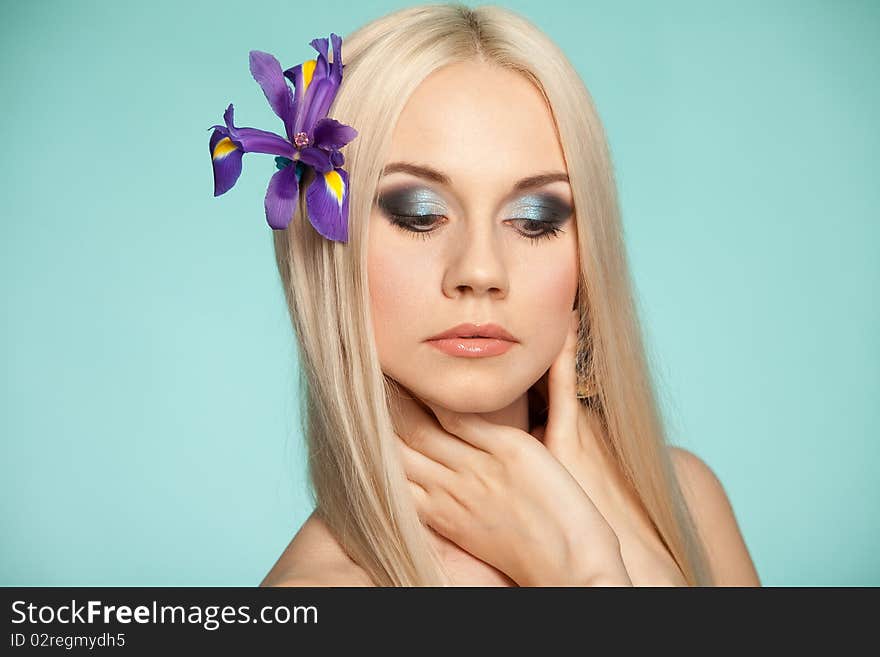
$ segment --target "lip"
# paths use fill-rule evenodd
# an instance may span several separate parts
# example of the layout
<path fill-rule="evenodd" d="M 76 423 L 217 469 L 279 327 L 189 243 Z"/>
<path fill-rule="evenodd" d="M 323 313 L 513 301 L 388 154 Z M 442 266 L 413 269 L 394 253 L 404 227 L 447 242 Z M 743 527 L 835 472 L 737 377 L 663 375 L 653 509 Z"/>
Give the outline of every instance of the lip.
<path fill-rule="evenodd" d="M 514 337 L 501 326 L 493 323 L 478 324 L 468 323 L 463 323 L 427 339 L 430 341 L 452 338 L 471 338 L 475 337 L 484 338 L 492 338 L 512 342 L 518 342 L 518 340 Z"/>
<path fill-rule="evenodd" d="M 477 358 L 495 356 L 505 353 L 518 341 L 500 325 L 490 323 L 478 325 L 470 323 L 461 324 L 428 339 L 427 342 L 432 346 L 449 355 L 468 358 Z"/>

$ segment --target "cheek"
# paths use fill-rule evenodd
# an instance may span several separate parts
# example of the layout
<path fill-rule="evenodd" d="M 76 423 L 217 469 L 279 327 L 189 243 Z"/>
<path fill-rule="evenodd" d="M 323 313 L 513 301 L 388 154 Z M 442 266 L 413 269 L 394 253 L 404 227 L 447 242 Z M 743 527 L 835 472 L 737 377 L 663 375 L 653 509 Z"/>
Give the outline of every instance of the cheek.
<path fill-rule="evenodd" d="M 384 360 L 394 344 L 410 344 L 412 339 L 422 339 L 428 336 L 419 336 L 417 318 L 431 315 L 426 313 L 430 304 L 425 291 L 429 289 L 430 270 L 426 268 L 424 255 L 420 257 L 417 249 L 401 249 L 398 241 L 391 239 L 382 239 L 382 235 L 377 235 L 375 240 L 370 241 L 367 260 L 372 319 L 380 358 Z M 374 232 L 382 233 L 383 229 Z"/>
<path fill-rule="evenodd" d="M 563 252 L 556 252 L 549 257 L 529 261 L 520 274 L 520 285 L 522 293 L 519 297 L 528 303 L 534 313 L 542 313 L 548 315 L 547 320 L 555 324 L 561 315 L 567 315 L 572 309 L 577 290 L 578 280 L 578 263 L 575 249 L 570 249 Z"/>
<path fill-rule="evenodd" d="M 579 271 L 576 247 L 572 242 L 572 247 L 541 255 L 550 257 L 531 258 L 524 263 L 517 280 L 520 293 L 515 295 L 516 302 L 511 310 L 518 328 L 526 339 L 524 344 L 530 357 L 524 367 L 535 368 L 528 376 L 537 376 L 550 364 L 564 344 L 577 291 Z"/>

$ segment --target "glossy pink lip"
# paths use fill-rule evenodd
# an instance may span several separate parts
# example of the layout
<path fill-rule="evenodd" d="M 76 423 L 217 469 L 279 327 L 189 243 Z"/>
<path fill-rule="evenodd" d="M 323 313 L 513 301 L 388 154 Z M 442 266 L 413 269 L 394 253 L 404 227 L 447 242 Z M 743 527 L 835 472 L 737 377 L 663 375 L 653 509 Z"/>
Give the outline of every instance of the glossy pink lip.
<path fill-rule="evenodd" d="M 488 323 L 479 325 L 471 323 L 462 323 L 441 333 L 428 338 L 428 340 L 438 340 L 446 338 L 472 338 L 476 337 L 485 338 L 494 338 L 514 342 L 518 341 L 502 327 L 493 323 Z"/>
<path fill-rule="evenodd" d="M 506 352 L 518 341 L 502 327 L 495 324 L 489 324 L 477 325 L 469 323 L 463 323 L 428 339 L 427 342 L 441 351 L 450 355 L 469 358 L 476 358 L 500 355 Z"/>

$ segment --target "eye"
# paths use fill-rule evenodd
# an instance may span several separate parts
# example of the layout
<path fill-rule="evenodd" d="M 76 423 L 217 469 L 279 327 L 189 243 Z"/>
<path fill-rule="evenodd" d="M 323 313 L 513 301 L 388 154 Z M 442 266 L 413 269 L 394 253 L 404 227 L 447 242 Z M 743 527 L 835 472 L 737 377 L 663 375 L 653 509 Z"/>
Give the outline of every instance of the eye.
<path fill-rule="evenodd" d="M 556 237 L 565 232 L 561 227 L 562 222 L 547 220 L 519 219 L 513 219 L 507 221 L 516 222 L 520 222 L 525 228 L 527 232 L 517 231 L 522 237 L 536 243 L 540 240 Z M 535 232 L 536 228 L 538 232 Z"/>
<path fill-rule="evenodd" d="M 392 225 L 405 232 L 422 239 L 428 239 L 435 230 L 431 227 L 445 216 L 437 214 L 409 215 L 388 213 Z"/>
<path fill-rule="evenodd" d="M 409 215 L 388 213 L 392 225 L 413 236 L 422 239 L 427 239 L 437 230 L 433 227 L 446 217 L 439 214 Z M 556 237 L 565 232 L 561 227 L 562 221 L 523 219 L 511 219 L 506 222 L 520 222 L 526 231 L 516 229 L 517 234 L 535 244 L 540 240 Z"/>

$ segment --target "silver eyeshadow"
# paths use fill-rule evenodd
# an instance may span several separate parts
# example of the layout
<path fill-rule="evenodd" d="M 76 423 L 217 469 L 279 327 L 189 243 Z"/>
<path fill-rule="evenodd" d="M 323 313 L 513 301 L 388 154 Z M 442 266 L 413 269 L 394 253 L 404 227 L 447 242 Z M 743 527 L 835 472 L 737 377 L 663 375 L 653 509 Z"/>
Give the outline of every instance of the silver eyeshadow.
<path fill-rule="evenodd" d="M 421 216 L 428 215 L 445 215 L 448 211 L 445 204 L 440 197 L 429 189 L 420 188 L 403 188 L 391 190 L 380 195 L 378 203 L 382 210 L 391 215 Z"/>
<path fill-rule="evenodd" d="M 431 190 L 423 187 L 404 187 L 383 192 L 377 199 L 377 204 L 386 214 L 413 217 L 432 215 L 446 216 L 449 211 L 441 197 Z M 549 193 L 536 193 L 519 197 L 507 207 L 508 218 L 561 223 L 571 215 L 572 211 L 570 204 L 557 195 Z"/>
<path fill-rule="evenodd" d="M 520 198 L 511 206 L 510 213 L 512 218 L 527 219 L 534 221 L 542 221 L 561 222 L 568 218 L 572 212 L 571 206 L 556 195 L 548 194 L 532 194 Z"/>

